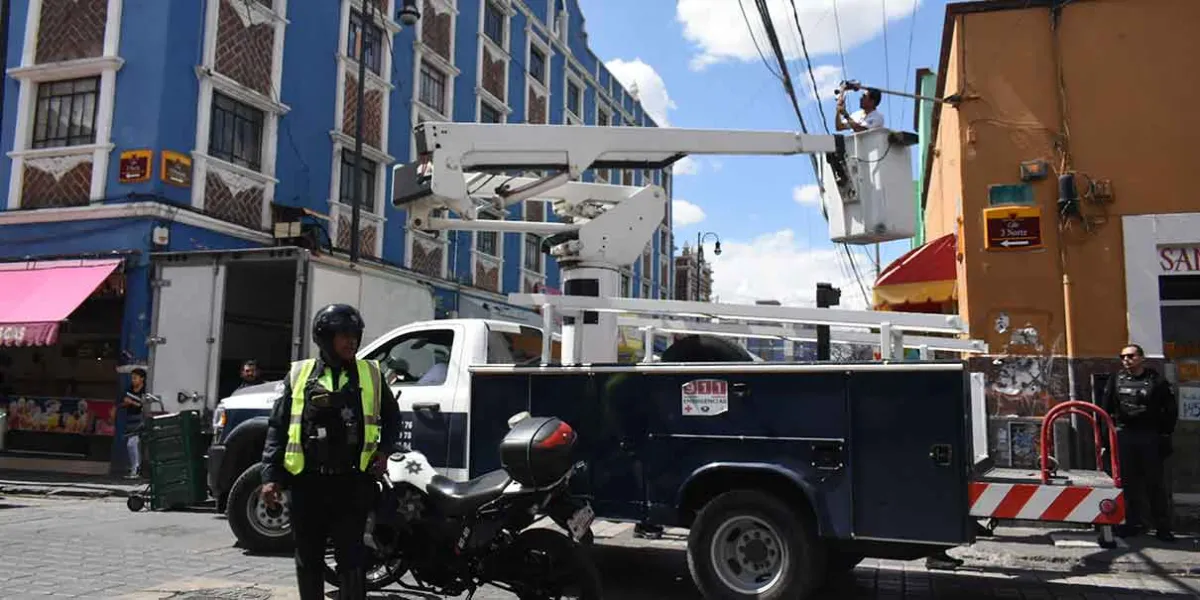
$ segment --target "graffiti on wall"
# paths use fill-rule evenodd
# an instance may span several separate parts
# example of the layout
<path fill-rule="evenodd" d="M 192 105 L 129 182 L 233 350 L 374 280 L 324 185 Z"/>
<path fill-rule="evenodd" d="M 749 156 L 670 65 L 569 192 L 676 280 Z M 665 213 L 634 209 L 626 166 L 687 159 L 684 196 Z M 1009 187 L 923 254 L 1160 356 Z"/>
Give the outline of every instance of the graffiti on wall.
<path fill-rule="evenodd" d="M 1053 382 L 1056 375 L 1057 362 L 1054 357 L 1060 353 L 1061 335 L 1049 342 L 1038 329 L 1028 322 L 1016 327 L 1009 327 L 1006 315 L 1002 314 L 996 321 L 997 332 L 1005 335 L 1005 342 L 999 353 L 992 358 L 987 394 L 990 414 L 1002 416 L 1041 416 L 1054 402 L 1055 392 Z"/>

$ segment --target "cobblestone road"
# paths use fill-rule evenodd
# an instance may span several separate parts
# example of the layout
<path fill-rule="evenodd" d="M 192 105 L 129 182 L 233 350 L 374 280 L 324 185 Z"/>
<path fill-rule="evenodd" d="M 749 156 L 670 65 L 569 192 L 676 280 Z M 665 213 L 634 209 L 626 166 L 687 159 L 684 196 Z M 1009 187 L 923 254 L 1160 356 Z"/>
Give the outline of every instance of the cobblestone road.
<path fill-rule="evenodd" d="M 0 500 L 0 598 L 84 597 L 89 598 L 295 598 L 291 557 L 249 555 L 234 546 L 224 519 L 210 512 L 130 513 L 119 500 L 79 500 L 9 497 Z M 1195 598 L 1200 587 L 1198 580 L 1144 575 L 1074 575 L 1022 572 L 927 572 L 920 563 L 867 561 L 851 574 L 831 583 L 823 598 L 1147 598 Z M 612 540 L 641 547 L 617 547 L 604 544 L 596 550 L 606 582 L 606 597 L 621 600 L 691 600 L 697 597 L 677 542 L 669 540 L 650 542 L 628 540 Z M 415 599 L 427 596 L 398 593 L 376 594 L 377 598 Z M 512 597 L 501 592 L 476 594 L 481 600 Z"/>

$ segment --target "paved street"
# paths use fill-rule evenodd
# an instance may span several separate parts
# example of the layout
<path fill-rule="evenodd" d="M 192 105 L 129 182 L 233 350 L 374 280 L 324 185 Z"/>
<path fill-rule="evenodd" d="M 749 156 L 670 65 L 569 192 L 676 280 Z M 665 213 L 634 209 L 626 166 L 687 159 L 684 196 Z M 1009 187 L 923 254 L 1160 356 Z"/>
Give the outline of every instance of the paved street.
<path fill-rule="evenodd" d="M 11 496 L 0 500 L 0 598 L 82 597 L 95 598 L 293 598 L 291 557 L 248 555 L 234 545 L 223 518 L 210 512 L 129 513 L 120 499 L 69 499 Z M 918 563 L 867 561 L 852 574 L 830 584 L 824 598 L 966 598 L 989 597 L 1020 598 L 1194 598 L 1200 588 L 1200 580 L 1153 574 L 1091 575 L 1025 571 L 968 569 L 957 573 L 929 573 Z M 605 542 L 597 551 L 609 597 L 619 600 L 696 599 L 678 540 L 634 541 L 625 532 Z M 415 599 L 427 596 L 397 592 L 376 595 L 380 598 Z M 481 599 L 512 598 L 493 589 L 476 595 Z"/>

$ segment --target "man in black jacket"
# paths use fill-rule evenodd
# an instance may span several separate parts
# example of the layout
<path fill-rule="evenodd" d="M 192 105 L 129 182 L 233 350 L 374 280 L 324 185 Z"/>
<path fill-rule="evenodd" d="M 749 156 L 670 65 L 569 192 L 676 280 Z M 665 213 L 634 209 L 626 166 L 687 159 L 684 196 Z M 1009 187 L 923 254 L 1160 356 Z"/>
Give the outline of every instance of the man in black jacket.
<path fill-rule="evenodd" d="M 374 494 L 372 475 L 382 472 L 388 454 L 396 448 L 401 426 L 398 405 L 376 361 L 355 360 L 364 325 L 358 310 L 346 305 L 330 305 L 320 310 L 314 318 L 312 337 L 320 351 L 318 358 L 294 362 L 272 411 L 263 454 L 263 499 L 270 507 L 279 505 L 281 489 L 290 489 L 290 520 L 295 541 L 295 558 L 301 600 L 324 598 L 324 560 L 327 537 L 333 537 L 341 598 L 365 598 L 365 549 L 363 541 L 367 512 Z"/>
<path fill-rule="evenodd" d="M 1117 430 L 1119 457 L 1126 505 L 1126 526 L 1119 529 L 1119 534 L 1126 538 L 1143 532 L 1142 501 L 1148 501 L 1156 537 L 1165 542 L 1174 542 L 1165 483 L 1164 462 L 1173 451 L 1171 439 L 1178 417 L 1178 407 L 1170 383 L 1156 371 L 1144 365 L 1144 351 L 1139 345 L 1130 344 L 1121 351 L 1122 370 L 1109 379 L 1103 401 L 1103 408 L 1113 417 Z"/>

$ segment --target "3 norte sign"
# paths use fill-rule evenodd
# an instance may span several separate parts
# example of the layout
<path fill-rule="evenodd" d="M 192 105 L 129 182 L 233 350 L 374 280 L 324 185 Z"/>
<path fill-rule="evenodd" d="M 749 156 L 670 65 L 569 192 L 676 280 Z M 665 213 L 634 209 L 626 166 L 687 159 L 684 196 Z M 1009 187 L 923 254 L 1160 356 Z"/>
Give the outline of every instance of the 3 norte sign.
<path fill-rule="evenodd" d="M 688 382 L 682 385 L 682 416 L 714 416 L 728 412 L 728 385 L 726 381 L 713 379 L 701 379 Z"/>
<path fill-rule="evenodd" d="M 986 230 L 985 247 L 989 250 L 1024 250 L 1044 247 L 1041 230 L 1041 212 L 1038 206 L 1005 206 L 983 209 Z"/>

